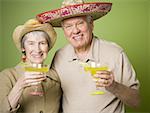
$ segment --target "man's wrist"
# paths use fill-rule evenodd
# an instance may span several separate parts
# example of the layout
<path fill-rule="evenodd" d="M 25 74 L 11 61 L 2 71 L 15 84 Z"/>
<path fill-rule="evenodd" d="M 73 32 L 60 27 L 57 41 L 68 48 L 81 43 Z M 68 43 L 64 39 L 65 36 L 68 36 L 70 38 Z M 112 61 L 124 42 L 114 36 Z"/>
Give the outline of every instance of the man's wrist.
<path fill-rule="evenodd" d="M 114 81 L 113 82 L 110 86 L 105 87 L 106 89 L 107 90 L 112 93 L 116 95 L 117 91 L 118 83 Z"/>

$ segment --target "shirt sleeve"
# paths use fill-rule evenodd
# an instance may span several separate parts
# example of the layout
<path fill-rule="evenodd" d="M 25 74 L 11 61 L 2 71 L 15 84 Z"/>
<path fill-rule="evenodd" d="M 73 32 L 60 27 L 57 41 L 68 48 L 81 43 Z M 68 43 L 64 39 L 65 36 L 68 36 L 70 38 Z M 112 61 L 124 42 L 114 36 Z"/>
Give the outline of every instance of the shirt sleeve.
<path fill-rule="evenodd" d="M 117 68 L 117 74 L 121 75 L 120 76 L 119 78 L 119 82 L 120 82 L 125 85 L 132 88 L 137 89 L 139 89 L 139 80 L 138 80 L 134 69 L 132 65 L 127 57 L 127 56 L 123 50 L 120 54 L 118 60 L 117 58 L 118 62 L 119 63 L 115 63 L 117 64 L 116 68 L 117 66 L 116 70 Z"/>

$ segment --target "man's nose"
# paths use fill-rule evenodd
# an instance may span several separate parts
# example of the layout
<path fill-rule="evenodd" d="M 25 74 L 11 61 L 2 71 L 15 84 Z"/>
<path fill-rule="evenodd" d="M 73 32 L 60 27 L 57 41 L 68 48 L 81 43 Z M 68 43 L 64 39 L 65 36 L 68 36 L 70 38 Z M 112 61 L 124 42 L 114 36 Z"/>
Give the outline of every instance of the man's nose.
<path fill-rule="evenodd" d="M 78 34 L 80 32 L 80 28 L 79 30 L 78 26 L 75 25 L 73 28 L 73 32 L 74 34 Z"/>

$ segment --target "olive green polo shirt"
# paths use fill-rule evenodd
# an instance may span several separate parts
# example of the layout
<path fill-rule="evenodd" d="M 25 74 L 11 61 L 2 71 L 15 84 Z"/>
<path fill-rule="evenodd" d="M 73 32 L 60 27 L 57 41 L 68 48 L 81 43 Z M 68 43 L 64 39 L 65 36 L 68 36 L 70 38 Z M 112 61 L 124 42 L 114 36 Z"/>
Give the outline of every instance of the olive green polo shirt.
<path fill-rule="evenodd" d="M 130 63 L 123 49 L 115 43 L 106 41 L 102 39 L 97 38 L 93 37 L 92 44 L 88 54 L 82 61 L 77 57 L 72 46 L 69 44 L 63 48 L 62 48 L 55 54 L 53 65 L 58 73 L 59 76 L 61 81 L 61 85 L 63 90 L 63 109 L 64 113 L 124 113 L 124 106 L 120 99 L 119 100 L 116 96 L 109 92 L 103 87 L 100 88 L 101 91 L 106 92 L 102 95 L 91 95 L 92 91 L 96 90 L 95 82 L 92 80 L 92 76 L 89 72 L 85 72 L 84 68 L 81 64 L 81 62 L 84 63 L 90 63 L 91 61 L 98 62 L 101 64 L 105 64 L 110 68 L 108 69 L 113 70 L 115 78 L 115 82 L 116 81 L 125 85 L 129 87 L 138 88 L 139 83 L 137 79 L 136 78 L 135 72 Z"/>

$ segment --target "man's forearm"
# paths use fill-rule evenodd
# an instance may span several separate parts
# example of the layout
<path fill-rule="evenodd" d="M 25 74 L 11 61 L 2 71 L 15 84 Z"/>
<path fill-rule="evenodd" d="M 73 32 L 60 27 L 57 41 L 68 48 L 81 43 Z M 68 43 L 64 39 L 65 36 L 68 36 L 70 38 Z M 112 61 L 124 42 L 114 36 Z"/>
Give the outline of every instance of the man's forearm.
<path fill-rule="evenodd" d="M 137 108 L 139 106 L 140 102 L 140 100 L 139 91 L 135 89 L 132 89 L 124 85 L 117 82 L 113 82 L 111 86 L 105 88 L 116 96 L 123 102 L 127 105 L 131 107 Z"/>

